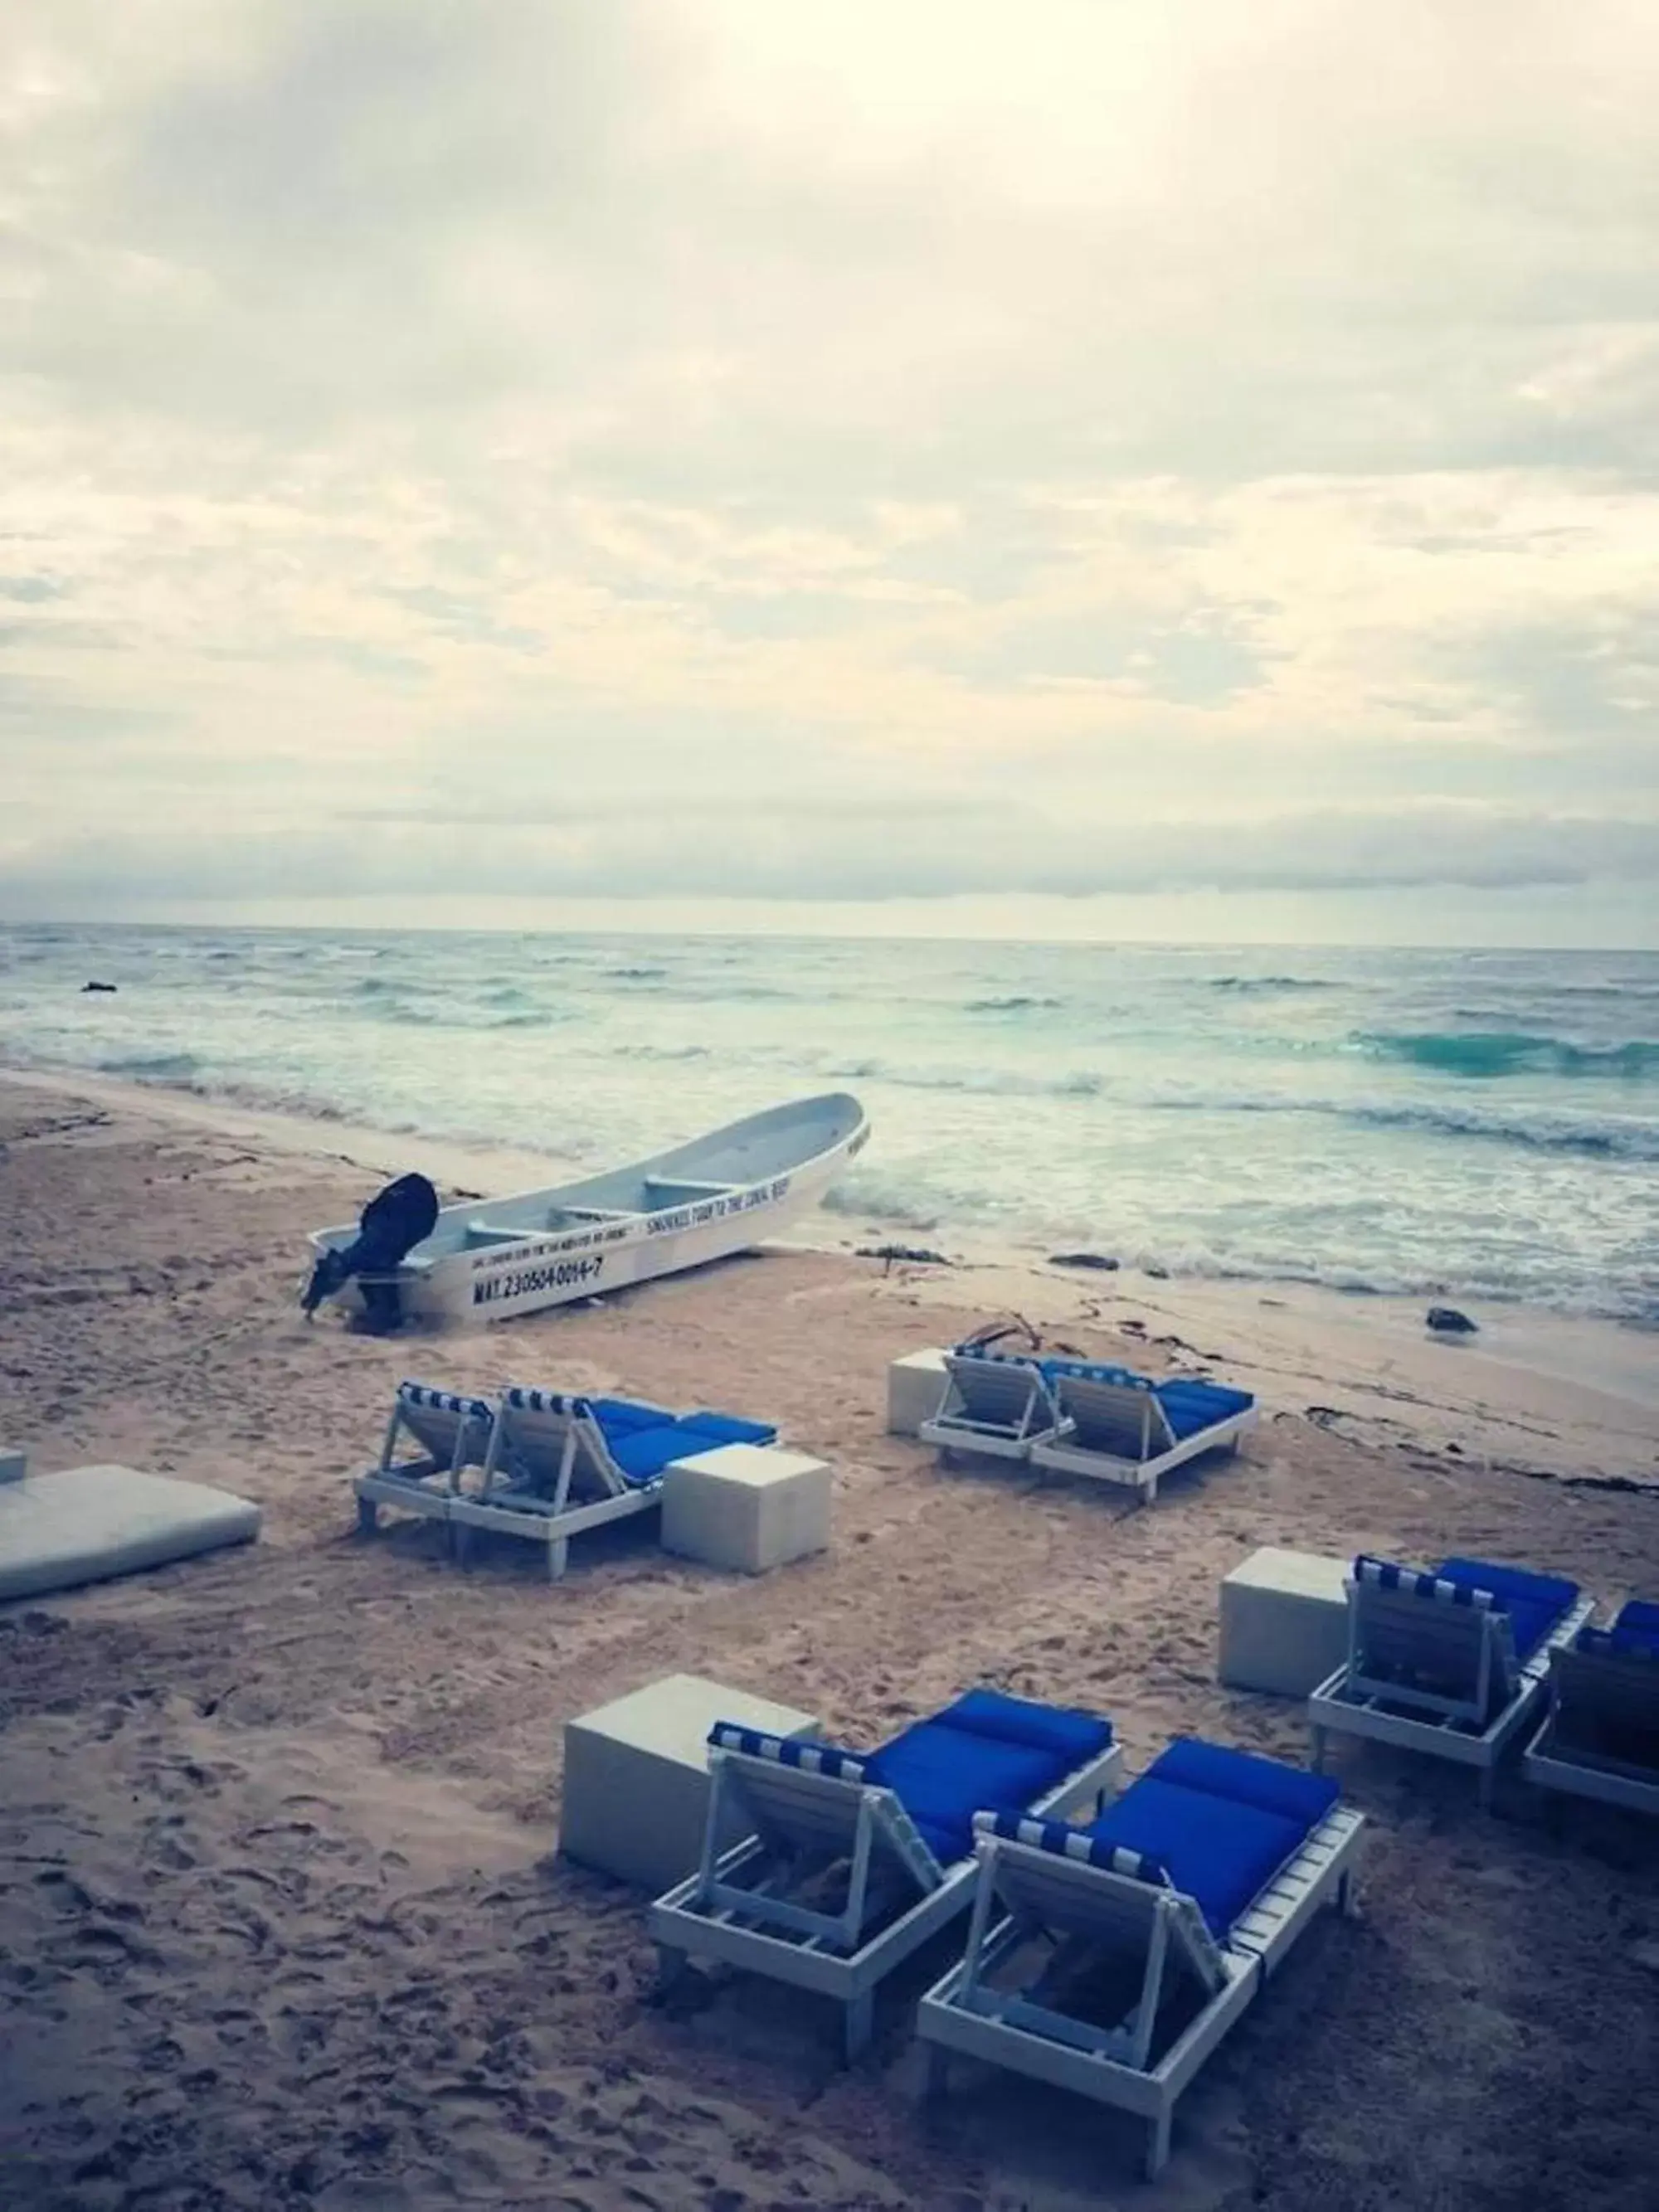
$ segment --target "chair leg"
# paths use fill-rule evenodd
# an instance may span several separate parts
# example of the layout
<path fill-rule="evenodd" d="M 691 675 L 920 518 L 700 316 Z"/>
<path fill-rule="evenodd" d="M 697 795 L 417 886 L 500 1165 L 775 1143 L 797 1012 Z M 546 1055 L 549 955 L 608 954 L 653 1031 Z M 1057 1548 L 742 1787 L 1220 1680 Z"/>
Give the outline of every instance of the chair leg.
<path fill-rule="evenodd" d="M 550 1539 L 548 1563 L 548 1579 L 550 1583 L 560 1580 L 565 1573 L 568 1561 L 568 1539 Z"/>
<path fill-rule="evenodd" d="M 1170 2157 L 1173 2107 L 1166 2105 L 1150 2124 L 1146 2170 L 1147 2180 L 1155 2179 Z"/>
<path fill-rule="evenodd" d="M 679 1980 L 689 1963 L 689 1955 L 686 1952 L 659 1943 L 656 1948 L 657 1954 L 656 1990 L 659 1996 L 668 1993 Z"/>
<path fill-rule="evenodd" d="M 1490 1812 L 1493 1809 L 1496 1780 L 1496 1762 L 1480 1768 L 1479 1774 L 1480 1803 L 1484 1811 Z"/>
<path fill-rule="evenodd" d="M 923 2096 L 929 2101 L 942 2099 L 948 2092 L 950 2053 L 942 2045 L 928 2044 L 924 2073 Z"/>
<path fill-rule="evenodd" d="M 359 1534 L 371 1535 L 377 1531 L 379 1508 L 374 1500 L 359 1498 L 357 1501 L 357 1522 Z"/>
<path fill-rule="evenodd" d="M 1327 1747 L 1327 1732 L 1322 1728 L 1316 1726 L 1310 1729 L 1310 1763 L 1311 1771 L 1316 1773 L 1323 1773 Z"/>
<path fill-rule="evenodd" d="M 873 2030 L 873 1990 L 867 1990 L 848 2003 L 846 2008 L 845 2044 L 847 2063 L 850 2065 L 854 2063 L 870 2042 Z"/>
<path fill-rule="evenodd" d="M 456 1565 L 464 1571 L 470 1566 L 471 1528 L 466 1523 L 453 1522 L 450 1525 L 452 1556 Z"/>

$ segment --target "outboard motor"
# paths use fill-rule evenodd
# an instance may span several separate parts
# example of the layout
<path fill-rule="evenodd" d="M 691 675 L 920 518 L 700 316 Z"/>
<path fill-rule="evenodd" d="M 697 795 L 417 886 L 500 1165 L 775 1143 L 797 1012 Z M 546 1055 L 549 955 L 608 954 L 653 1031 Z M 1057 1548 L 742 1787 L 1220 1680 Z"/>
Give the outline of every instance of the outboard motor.
<path fill-rule="evenodd" d="M 362 1212 L 357 1238 L 349 1247 L 331 1249 L 317 1260 L 301 1303 L 308 1320 L 324 1298 L 336 1294 L 353 1276 L 367 1277 L 361 1287 L 370 1326 L 379 1332 L 397 1329 L 402 1318 L 397 1285 L 389 1279 L 410 1249 L 431 1234 L 440 1212 L 437 1194 L 429 1179 L 411 1173 L 392 1182 L 377 1194 Z"/>

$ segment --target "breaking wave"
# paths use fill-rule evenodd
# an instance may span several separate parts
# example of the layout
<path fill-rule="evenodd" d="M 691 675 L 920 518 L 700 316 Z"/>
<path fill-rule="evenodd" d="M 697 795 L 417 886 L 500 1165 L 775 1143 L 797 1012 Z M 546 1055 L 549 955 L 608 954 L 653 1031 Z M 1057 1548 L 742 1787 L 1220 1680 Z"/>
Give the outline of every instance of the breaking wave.
<path fill-rule="evenodd" d="M 1521 1074 L 1638 1081 L 1659 1074 L 1659 1042 L 1632 1040 L 1603 1046 L 1586 1045 L 1552 1035 L 1520 1031 L 1490 1030 L 1462 1032 L 1358 1032 L 1352 1041 L 1369 1055 L 1439 1073 L 1474 1079 L 1494 1080 Z"/>
<path fill-rule="evenodd" d="M 1284 1096 L 1198 1096 L 1153 1097 L 1141 1102 L 1153 1110 L 1235 1115 L 1316 1115 L 1376 1128 L 1419 1132 L 1430 1135 L 1505 1143 L 1535 1150 L 1604 1158 L 1659 1161 L 1659 1127 L 1636 1119 L 1583 1119 L 1545 1114 L 1507 1115 L 1482 1114 L 1478 1109 L 1375 1100 L 1344 1101 Z"/>
<path fill-rule="evenodd" d="M 822 1071 L 831 1079 L 844 1081 L 880 1081 L 897 1089 L 990 1097 L 1088 1098 L 1100 1096 L 1105 1087 L 1103 1077 L 1087 1071 L 1075 1071 L 1050 1076 L 989 1068 L 969 1070 L 896 1066 L 876 1058 L 830 1064 Z"/>

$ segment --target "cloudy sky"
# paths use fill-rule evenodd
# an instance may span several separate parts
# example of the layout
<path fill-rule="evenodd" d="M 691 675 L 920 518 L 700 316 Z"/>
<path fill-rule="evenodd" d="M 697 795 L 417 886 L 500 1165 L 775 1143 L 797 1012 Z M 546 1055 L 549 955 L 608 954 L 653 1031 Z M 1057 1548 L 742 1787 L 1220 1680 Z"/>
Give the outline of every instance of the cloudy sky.
<path fill-rule="evenodd" d="M 1650 0 L 9 0 L 0 29 L 0 915 L 764 922 L 1187 934 L 1659 943 L 1659 15 Z"/>

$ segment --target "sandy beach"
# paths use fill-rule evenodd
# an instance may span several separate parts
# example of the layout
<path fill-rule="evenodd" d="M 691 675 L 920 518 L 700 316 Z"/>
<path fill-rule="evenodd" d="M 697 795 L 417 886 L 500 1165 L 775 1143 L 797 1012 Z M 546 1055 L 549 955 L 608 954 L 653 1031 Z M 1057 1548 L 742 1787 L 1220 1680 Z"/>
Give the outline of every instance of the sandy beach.
<path fill-rule="evenodd" d="M 1139 2131 L 1106 2112 L 1002 2081 L 924 2116 L 907 2002 L 951 1954 L 928 1955 L 886 2002 L 872 2058 L 844 2071 L 828 2013 L 750 1982 L 656 2003 L 641 1897 L 557 1857 L 562 1723 L 660 1674 L 690 1670 L 811 1710 L 837 1738 L 868 1745 L 979 1680 L 1111 1714 L 1135 1770 L 1180 1730 L 1301 1759 L 1306 1735 L 1298 1705 L 1222 1691 L 1214 1680 L 1217 1584 L 1257 1544 L 1423 1558 L 1457 1550 L 1557 1569 L 1608 1602 L 1659 1589 L 1659 1358 L 1651 1334 L 1482 1308 L 1472 1344 L 1429 1340 L 1419 1306 L 1046 1267 L 1041 1254 L 948 1249 L 958 1266 L 890 1266 L 803 1244 L 490 1332 L 380 1341 L 299 1316 L 306 1229 L 356 1212 L 382 1169 L 414 1164 L 409 1142 L 296 1127 L 100 1086 L 8 1079 L 0 1085 L 0 1434 L 42 1470 L 109 1460 L 223 1485 L 264 1508 L 259 1546 L 0 1613 L 0 2156 L 8 2208 L 501 2207 L 921 2208 L 933 2212 L 1066 2212 L 1117 2204 L 1223 2209 L 1651 2207 L 1659 2151 L 1659 1849 L 1634 1818 L 1538 1803 L 1512 1778 L 1488 1818 L 1467 1778 L 1378 1752 L 1340 1756 L 1343 1787 L 1372 1823 L 1358 1923 L 1320 1927 L 1183 2101 L 1166 2175 L 1138 2181 Z M 582 1540 L 566 1583 L 550 1590 L 521 1549 L 484 1543 L 464 1577 L 427 1527 L 357 1537 L 348 1477 L 373 1456 L 395 1382 L 406 1374 L 451 1386 L 608 1388 L 766 1417 L 836 1468 L 834 1549 L 764 1579 L 741 1583 L 665 1557 L 639 1523 Z M 1242 1459 L 1179 1481 L 1142 1513 L 1079 1487 L 939 1471 L 930 1451 L 884 1434 L 885 1362 L 1012 1312 L 1079 1350 L 1235 1378 L 1262 1397 L 1263 1422 Z M 513 1161 L 431 1158 L 421 1160 L 461 1188 L 511 1183 Z M 872 1242 L 839 1216 L 822 1224 L 834 1243 Z"/>

